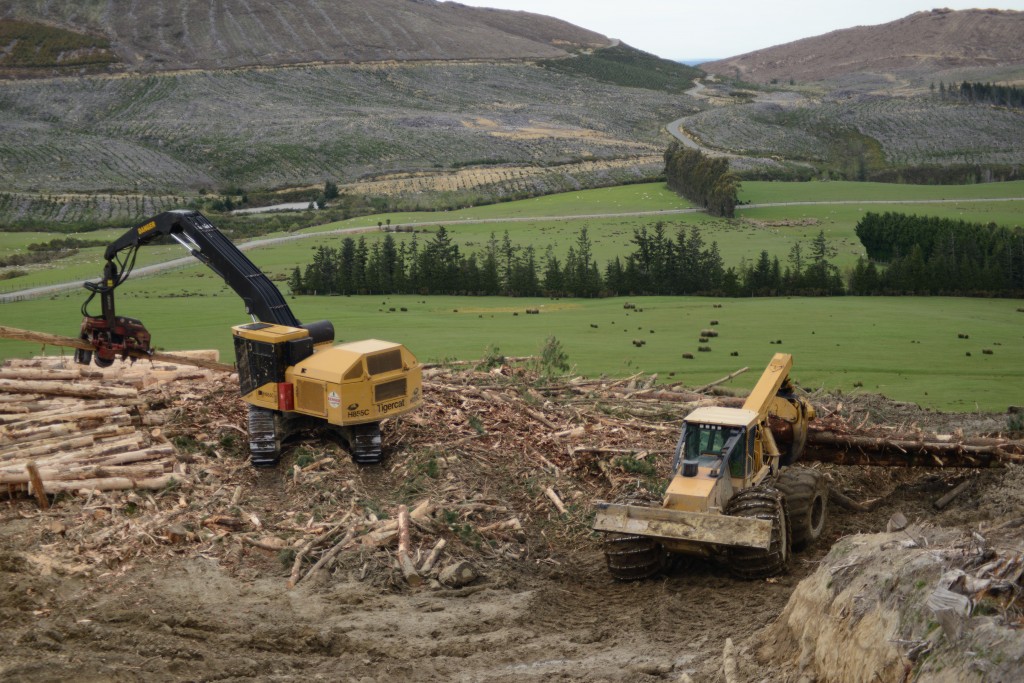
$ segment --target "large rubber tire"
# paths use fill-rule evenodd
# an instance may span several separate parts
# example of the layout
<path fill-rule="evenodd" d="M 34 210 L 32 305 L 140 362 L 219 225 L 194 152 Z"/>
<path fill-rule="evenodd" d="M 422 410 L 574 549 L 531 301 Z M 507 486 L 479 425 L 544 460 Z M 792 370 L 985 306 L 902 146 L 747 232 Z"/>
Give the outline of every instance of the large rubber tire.
<path fill-rule="evenodd" d="M 745 489 L 735 494 L 726 506 L 725 513 L 732 516 L 763 519 L 772 521 L 772 531 L 769 549 L 765 549 L 734 546 L 728 546 L 725 550 L 724 555 L 730 569 L 737 577 L 745 579 L 761 579 L 783 573 L 788 569 L 791 547 L 789 521 L 785 506 L 785 498 L 781 492 L 765 485 L 753 488 Z"/>
<path fill-rule="evenodd" d="M 814 543 L 822 536 L 827 520 L 827 512 L 828 490 L 825 478 L 817 471 L 801 467 L 784 468 L 775 483 L 775 487 L 784 494 L 792 532 L 792 545 L 794 549 L 802 549 Z"/>
<path fill-rule="evenodd" d="M 667 566 L 668 556 L 661 544 L 648 537 L 614 533 L 607 533 L 603 541 L 604 551 L 609 572 L 615 579 L 623 581 L 636 581 L 654 576 L 662 572 Z"/>

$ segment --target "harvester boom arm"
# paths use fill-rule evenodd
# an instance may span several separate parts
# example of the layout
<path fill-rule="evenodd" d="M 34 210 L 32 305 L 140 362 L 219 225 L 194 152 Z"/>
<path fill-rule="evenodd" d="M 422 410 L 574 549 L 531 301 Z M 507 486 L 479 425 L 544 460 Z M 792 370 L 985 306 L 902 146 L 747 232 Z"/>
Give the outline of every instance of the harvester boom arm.
<path fill-rule="evenodd" d="M 169 236 L 187 249 L 189 253 L 219 275 L 243 300 L 247 313 L 259 321 L 295 327 L 300 325 L 279 290 L 267 276 L 261 271 L 222 233 L 200 212 L 192 210 L 166 211 L 132 228 L 108 246 L 105 253 L 106 262 L 103 279 L 96 283 L 86 283 L 86 288 L 102 296 L 103 318 L 112 323 L 114 316 L 113 290 L 128 277 L 136 250 L 160 237 Z M 130 252 L 130 256 L 119 264 L 118 259 L 121 252 Z"/>

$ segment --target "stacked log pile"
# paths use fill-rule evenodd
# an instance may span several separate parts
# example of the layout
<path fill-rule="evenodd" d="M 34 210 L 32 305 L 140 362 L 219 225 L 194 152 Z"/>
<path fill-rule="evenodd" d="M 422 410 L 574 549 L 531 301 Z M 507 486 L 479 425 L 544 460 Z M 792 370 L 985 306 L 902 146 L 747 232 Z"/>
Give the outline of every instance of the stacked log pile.
<path fill-rule="evenodd" d="M 50 494 L 132 489 L 161 489 L 174 482 L 184 483 L 188 478 L 187 464 L 177 459 L 175 449 L 164 436 L 161 428 L 175 412 L 163 387 L 168 383 L 185 379 L 200 380 L 209 378 L 214 371 L 162 362 L 117 363 L 103 370 L 76 365 L 70 357 L 39 357 L 28 360 L 8 360 L 0 368 L 0 481 L 10 493 L 29 490 L 43 502 L 42 494 Z M 209 358 L 215 351 L 196 354 Z"/>

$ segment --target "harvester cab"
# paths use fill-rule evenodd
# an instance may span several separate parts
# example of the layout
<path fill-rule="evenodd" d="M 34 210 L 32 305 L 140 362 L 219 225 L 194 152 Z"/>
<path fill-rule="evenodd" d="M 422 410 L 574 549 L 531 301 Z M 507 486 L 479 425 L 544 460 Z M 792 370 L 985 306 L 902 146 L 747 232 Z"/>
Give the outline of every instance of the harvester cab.
<path fill-rule="evenodd" d="M 685 417 L 675 451 L 670 481 L 660 508 L 599 502 L 593 529 L 606 532 L 604 546 L 608 567 L 614 578 L 640 579 L 662 571 L 670 553 L 723 559 L 737 575 L 748 578 L 760 578 L 785 571 L 791 550 L 816 540 L 824 528 L 827 493 L 823 477 L 811 469 L 785 466 L 799 458 L 806 441 L 807 424 L 816 414 L 808 401 L 794 391 L 788 376 L 793 363 L 790 354 L 776 354 L 741 408 L 701 407 Z"/>

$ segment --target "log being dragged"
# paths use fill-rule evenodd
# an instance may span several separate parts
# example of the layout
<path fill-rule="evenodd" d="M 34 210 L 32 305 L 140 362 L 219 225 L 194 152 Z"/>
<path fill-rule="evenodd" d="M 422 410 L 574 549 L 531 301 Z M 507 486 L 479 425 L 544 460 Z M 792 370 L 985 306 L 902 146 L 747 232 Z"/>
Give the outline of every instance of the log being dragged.
<path fill-rule="evenodd" d="M 941 439 L 937 437 L 916 438 L 897 435 L 883 437 L 870 435 L 844 434 L 833 431 L 812 428 L 808 433 L 807 450 L 802 459 L 839 464 L 896 466 L 951 467 L 985 468 L 1004 462 L 1024 462 L 1024 457 L 1021 453 L 1022 442 L 1009 440 L 984 439 L 984 443 L 975 444 L 966 439 L 961 441 Z"/>

